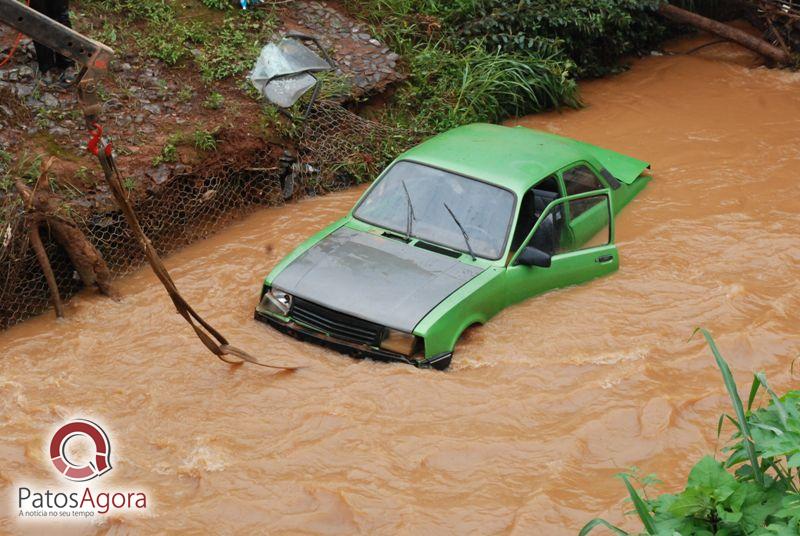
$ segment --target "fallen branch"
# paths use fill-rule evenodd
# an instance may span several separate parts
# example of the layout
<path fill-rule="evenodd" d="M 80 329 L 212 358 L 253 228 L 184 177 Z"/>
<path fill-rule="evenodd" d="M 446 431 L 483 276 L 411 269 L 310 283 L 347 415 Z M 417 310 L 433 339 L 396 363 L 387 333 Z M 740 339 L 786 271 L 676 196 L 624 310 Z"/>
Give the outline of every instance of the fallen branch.
<path fill-rule="evenodd" d="M 110 144 L 106 145 L 102 138 L 102 128 L 96 124 L 96 129 L 87 149 L 98 157 L 106 180 L 116 201 L 141 247 L 153 271 L 166 290 L 178 313 L 187 321 L 206 348 L 224 362 L 237 365 L 246 362 L 265 367 L 290 371 L 304 367 L 302 365 L 265 363 L 245 351 L 229 344 L 226 338 L 198 314 L 182 296 L 152 244 L 142 228 L 122 185 L 122 179 L 114 160 Z"/>
<path fill-rule="evenodd" d="M 784 65 L 791 63 L 791 54 L 761 39 L 736 28 L 677 7 L 673 5 L 664 3 L 660 5 L 659 10 L 661 15 L 675 22 L 690 25 L 741 45 L 779 64 Z"/>

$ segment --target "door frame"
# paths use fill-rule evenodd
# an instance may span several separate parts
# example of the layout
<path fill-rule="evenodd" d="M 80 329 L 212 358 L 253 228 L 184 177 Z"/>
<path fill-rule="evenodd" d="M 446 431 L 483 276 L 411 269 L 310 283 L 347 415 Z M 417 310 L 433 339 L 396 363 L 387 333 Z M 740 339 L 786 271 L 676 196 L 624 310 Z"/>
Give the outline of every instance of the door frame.
<path fill-rule="evenodd" d="M 554 200 L 550 203 L 546 207 L 528 235 L 506 265 L 508 267 L 515 266 L 518 257 L 527 246 L 535 234 L 545 218 L 549 215 L 552 209 L 559 204 L 567 204 L 565 214 L 565 218 L 569 208 L 569 202 L 586 198 L 604 195 L 608 201 L 607 206 L 609 213 L 609 241 L 606 245 L 613 245 L 615 242 L 615 223 L 613 205 L 613 199 L 609 188 L 602 189 L 561 197 Z M 554 256 L 568 253 L 561 253 Z M 568 219 L 567 223 L 572 220 Z"/>

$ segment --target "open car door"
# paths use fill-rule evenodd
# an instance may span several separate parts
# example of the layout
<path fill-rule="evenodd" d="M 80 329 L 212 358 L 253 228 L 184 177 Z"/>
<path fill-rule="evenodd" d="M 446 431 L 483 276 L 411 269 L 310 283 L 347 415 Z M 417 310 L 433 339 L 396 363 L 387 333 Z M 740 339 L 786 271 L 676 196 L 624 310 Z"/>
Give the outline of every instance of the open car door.
<path fill-rule="evenodd" d="M 619 267 L 618 251 L 614 243 L 614 221 L 609 191 L 605 189 L 560 198 L 551 202 L 538 219 L 529 235 L 507 265 L 506 282 L 507 299 L 511 304 L 552 289 L 581 283 L 613 272 Z"/>

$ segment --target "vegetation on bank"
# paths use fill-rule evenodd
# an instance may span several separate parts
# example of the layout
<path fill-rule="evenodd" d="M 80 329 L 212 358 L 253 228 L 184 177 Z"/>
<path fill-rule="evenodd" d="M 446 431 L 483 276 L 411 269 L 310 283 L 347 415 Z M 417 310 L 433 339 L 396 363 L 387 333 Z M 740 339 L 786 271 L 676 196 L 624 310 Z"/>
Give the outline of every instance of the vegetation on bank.
<path fill-rule="evenodd" d="M 407 76 L 375 111 L 380 121 L 410 133 L 406 139 L 397 139 L 380 154 L 372 154 L 373 168 L 379 169 L 401 149 L 423 136 L 470 122 L 498 122 L 507 118 L 555 108 L 580 106 L 577 84 L 578 78 L 604 75 L 622 70 L 627 57 L 648 53 L 671 32 L 656 10 L 659 0 L 523 0 L 512 2 L 495 0 L 345 0 L 340 3 L 352 16 L 371 26 L 371 31 L 402 56 L 401 68 Z M 238 90 L 261 101 L 244 78 L 264 44 L 273 38 L 280 24 L 281 10 L 293 8 L 281 2 L 242 12 L 233 0 L 77 0 L 72 18 L 78 29 L 117 49 L 121 62 L 150 57 L 176 70 L 186 86 L 175 95 L 179 103 L 192 102 L 198 94 L 204 110 L 232 112 Z M 192 140 L 191 129 L 211 131 L 216 125 L 198 124 L 188 128 L 176 127 L 150 161 L 156 165 L 177 160 L 179 147 L 213 152 L 209 136 Z M 292 136 L 269 105 L 260 124 L 280 136 Z M 725 3 L 718 0 L 687 0 L 677 3 L 707 13 Z M 323 86 L 323 93 L 337 90 L 329 79 Z M 364 176 L 353 169 L 355 180 L 367 180 L 375 175 Z"/>
<path fill-rule="evenodd" d="M 795 536 L 800 533 L 800 390 L 793 390 L 780 398 L 770 387 L 763 373 L 755 373 L 745 410 L 729 367 L 708 332 L 701 330 L 709 345 L 720 370 L 734 410 L 734 415 L 722 414 L 717 425 L 717 436 L 721 435 L 724 423 L 731 423 L 735 429 L 730 445 L 722 450 L 728 457 L 722 462 L 709 455 L 700 460 L 690 472 L 685 489 L 678 494 L 664 494 L 651 498 L 645 493 L 639 493 L 630 481 L 637 481 L 644 486 L 655 482 L 652 476 L 641 479 L 634 474 L 621 475 L 637 515 L 643 526 L 643 534 L 655 536 L 666 535 L 714 535 Z M 579 534 L 585 536 L 597 527 L 604 527 L 619 535 L 629 534 L 600 518 L 588 523 Z M 767 407 L 754 409 L 752 404 L 761 388 L 771 397 Z"/>
<path fill-rule="evenodd" d="M 580 106 L 576 79 L 602 76 L 624 70 L 624 58 L 648 53 L 675 31 L 655 12 L 662 0 L 523 0 L 512 2 L 501 0 L 343 0 L 353 17 L 365 19 L 382 38 L 408 60 L 409 81 L 399 89 L 387 107 L 392 120 L 424 131 L 440 131 L 466 122 L 498 120 L 564 106 Z M 723 15 L 730 10 L 730 4 L 717 0 L 682 0 L 673 3 L 713 16 Z"/>
<path fill-rule="evenodd" d="M 397 91 L 389 107 L 390 116 L 397 121 L 423 130 L 438 131 L 472 121 L 494 121 L 563 106 L 575 107 L 580 105 L 576 81 L 578 77 L 597 76 L 619 71 L 621 57 L 649 52 L 665 36 L 666 28 L 654 12 L 657 2 L 650 0 L 594 0 L 564 1 L 526 0 L 510 3 L 499 0 L 458 0 L 451 2 L 432 0 L 345 0 L 345 4 L 356 17 L 364 17 L 382 37 L 408 60 L 409 81 Z"/>
<path fill-rule="evenodd" d="M 577 84 L 579 78 L 602 76 L 624 69 L 623 58 L 648 53 L 670 33 L 666 22 L 655 12 L 661 0 L 522 0 L 518 2 L 495 0 L 343 0 L 342 4 L 353 17 L 369 24 L 373 32 L 403 57 L 408 77 L 381 106 L 381 121 L 420 133 L 434 133 L 462 124 L 481 121 L 492 122 L 549 109 L 580 106 Z M 236 10 L 231 0 L 168 2 L 161 0 L 81 0 L 79 6 L 94 36 L 121 50 L 155 58 L 170 66 L 188 66 L 197 70 L 208 87 L 224 79 L 242 76 L 250 69 L 261 47 L 272 37 L 280 21 L 276 9 Z M 720 0 L 685 0 L 677 3 L 700 11 L 719 10 Z"/>

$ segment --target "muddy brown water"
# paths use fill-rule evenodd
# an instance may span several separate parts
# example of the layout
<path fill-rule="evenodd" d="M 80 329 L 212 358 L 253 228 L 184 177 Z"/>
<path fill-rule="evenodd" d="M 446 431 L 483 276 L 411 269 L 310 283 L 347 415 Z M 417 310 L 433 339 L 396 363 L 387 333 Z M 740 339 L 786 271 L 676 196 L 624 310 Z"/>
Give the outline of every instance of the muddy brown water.
<path fill-rule="evenodd" d="M 407 366 L 354 360 L 286 337 L 251 319 L 262 275 L 304 238 L 342 215 L 362 192 L 358 189 L 263 211 L 169 258 L 167 263 L 184 295 L 236 344 L 279 361 L 301 359 L 311 366 L 291 375 L 246 366 L 232 369 L 209 355 L 174 311 L 152 274 L 145 270 L 120 282 L 125 299 L 119 304 L 87 293 L 69 303 L 67 320 L 56 322 L 47 314 L 0 334 L 0 531 L 39 531 L 45 526 L 19 525 L 8 497 L 16 485 L 29 481 L 58 482 L 48 467 L 46 448 L 52 428 L 75 415 L 103 422 L 111 436 L 113 470 L 102 478 L 105 487 L 146 488 L 153 506 L 148 516 L 107 518 L 100 525 L 70 524 L 67 531 L 371 534 L 571 534 L 596 515 L 636 528 L 625 515 L 624 488 L 614 474 L 633 465 L 662 477 L 664 490 L 676 490 L 698 457 L 715 451 L 717 416 L 729 407 L 720 377 L 703 342 L 688 339 L 696 325 L 711 329 L 744 390 L 752 370 L 765 370 L 777 390 L 793 386 L 789 363 L 800 354 L 798 276 L 800 272 L 800 74 L 753 67 L 754 58 L 726 44 L 691 55 L 651 57 L 636 62 L 630 72 L 581 86 L 587 109 L 530 117 L 518 123 L 600 144 L 651 161 L 655 180 L 618 218 L 617 239 L 623 264 L 618 274 L 581 286 L 554 292 L 506 310 L 460 343 L 450 372 L 419 371 Z"/>

